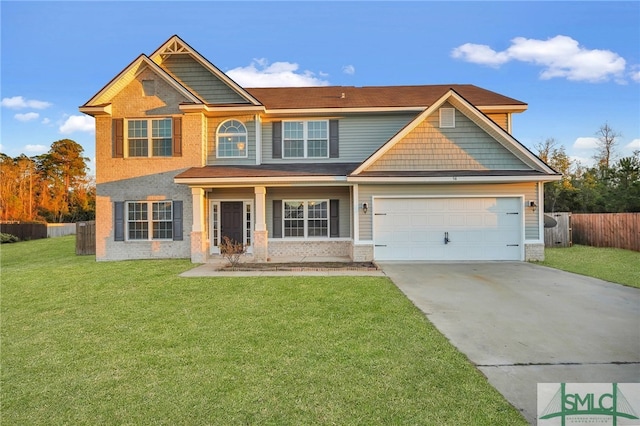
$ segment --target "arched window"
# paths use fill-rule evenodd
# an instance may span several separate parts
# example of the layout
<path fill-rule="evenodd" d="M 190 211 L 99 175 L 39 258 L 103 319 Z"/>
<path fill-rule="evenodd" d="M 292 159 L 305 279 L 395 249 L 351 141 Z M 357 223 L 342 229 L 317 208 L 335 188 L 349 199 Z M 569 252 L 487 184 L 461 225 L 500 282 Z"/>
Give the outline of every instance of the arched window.
<path fill-rule="evenodd" d="M 243 123 L 234 119 L 223 122 L 218 128 L 217 133 L 217 157 L 220 158 L 243 157 L 247 157 L 248 148 L 247 145 L 247 129 Z"/>

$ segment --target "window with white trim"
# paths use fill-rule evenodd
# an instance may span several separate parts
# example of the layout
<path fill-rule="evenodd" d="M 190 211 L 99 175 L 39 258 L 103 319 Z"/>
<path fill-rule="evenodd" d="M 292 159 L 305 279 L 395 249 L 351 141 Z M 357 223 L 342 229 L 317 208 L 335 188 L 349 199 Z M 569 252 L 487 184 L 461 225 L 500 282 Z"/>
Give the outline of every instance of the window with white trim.
<path fill-rule="evenodd" d="M 283 158 L 328 158 L 329 154 L 328 150 L 329 144 L 329 129 L 328 120 L 321 120 L 319 121 L 283 121 L 282 143 L 283 145 Z"/>
<path fill-rule="evenodd" d="M 163 118 L 161 119 L 134 119 L 126 120 L 127 126 L 127 135 L 128 157 L 168 157 L 172 156 L 172 118 Z"/>
<path fill-rule="evenodd" d="M 148 201 L 131 201 L 126 203 L 127 240 L 171 240 L 173 237 L 173 203 L 170 201 L 160 201 L 156 202 Z"/>
<path fill-rule="evenodd" d="M 245 158 L 248 156 L 247 137 L 247 130 L 244 124 L 238 120 L 232 119 L 224 122 L 220 125 L 217 131 L 217 158 Z"/>
<path fill-rule="evenodd" d="M 329 237 L 329 219 L 328 208 L 329 204 L 328 200 L 309 200 L 307 201 L 283 201 L 283 223 L 284 237 L 296 237 L 300 238 L 315 237 Z"/>

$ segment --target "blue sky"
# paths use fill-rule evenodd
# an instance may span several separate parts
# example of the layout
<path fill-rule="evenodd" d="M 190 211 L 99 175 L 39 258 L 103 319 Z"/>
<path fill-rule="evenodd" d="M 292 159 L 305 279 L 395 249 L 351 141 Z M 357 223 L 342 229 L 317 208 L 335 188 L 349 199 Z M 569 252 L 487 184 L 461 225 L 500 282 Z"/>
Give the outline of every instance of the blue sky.
<path fill-rule="evenodd" d="M 640 2 L 323 2 L 55 2 L 1 1 L 0 151 L 12 156 L 46 153 L 53 141 L 69 137 L 82 145 L 88 158 L 94 156 L 93 119 L 78 112 L 78 106 L 82 105 L 141 53 L 150 54 L 175 33 L 244 87 L 295 85 L 352 85 L 356 86 L 469 83 L 506 95 L 530 104 L 526 112 L 513 116 L 513 136 L 530 148 L 552 137 L 584 165 L 593 157 L 595 132 L 606 122 L 621 135 L 617 148 L 619 156 L 627 156 L 640 146 Z"/>

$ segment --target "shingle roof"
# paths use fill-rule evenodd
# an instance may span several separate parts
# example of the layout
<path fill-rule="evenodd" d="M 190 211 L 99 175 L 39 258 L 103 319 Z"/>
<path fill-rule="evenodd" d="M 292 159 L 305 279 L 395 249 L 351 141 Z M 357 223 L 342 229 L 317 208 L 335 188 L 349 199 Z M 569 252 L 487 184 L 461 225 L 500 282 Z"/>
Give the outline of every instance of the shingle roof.
<path fill-rule="evenodd" d="M 342 86 L 267 88 L 246 88 L 245 90 L 258 100 L 268 109 L 294 109 L 327 108 L 408 107 L 425 107 L 432 104 L 445 94 L 448 90 L 453 89 L 473 105 L 478 106 L 526 106 L 526 103 L 499 94 L 473 85 L 465 84 L 452 84 L 448 85 L 398 86 L 376 86 L 364 87 Z"/>
<path fill-rule="evenodd" d="M 215 166 L 193 167 L 177 175 L 175 178 L 224 178 L 281 177 L 342 176 L 346 176 L 356 169 L 360 163 L 300 163 L 298 164 L 269 164 L 245 166 L 240 165 L 236 166 Z"/>

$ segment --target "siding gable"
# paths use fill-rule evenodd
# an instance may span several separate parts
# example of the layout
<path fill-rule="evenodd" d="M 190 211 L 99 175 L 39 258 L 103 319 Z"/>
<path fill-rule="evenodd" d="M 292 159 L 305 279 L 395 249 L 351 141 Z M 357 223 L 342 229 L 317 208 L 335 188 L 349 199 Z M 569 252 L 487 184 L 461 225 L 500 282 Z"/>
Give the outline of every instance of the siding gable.
<path fill-rule="evenodd" d="M 413 171 L 436 170 L 529 170 L 530 168 L 491 136 L 458 110 L 455 110 L 455 128 L 440 128 L 438 111 L 427 117 L 382 156 L 366 169 L 368 171 Z M 452 104 L 444 103 L 441 108 L 451 108 Z"/>
<path fill-rule="evenodd" d="M 167 56 L 160 66 L 182 84 L 201 98 L 208 104 L 251 104 L 229 86 L 201 64 L 189 55 L 179 54 Z"/>

